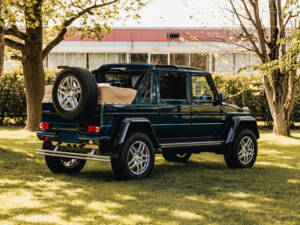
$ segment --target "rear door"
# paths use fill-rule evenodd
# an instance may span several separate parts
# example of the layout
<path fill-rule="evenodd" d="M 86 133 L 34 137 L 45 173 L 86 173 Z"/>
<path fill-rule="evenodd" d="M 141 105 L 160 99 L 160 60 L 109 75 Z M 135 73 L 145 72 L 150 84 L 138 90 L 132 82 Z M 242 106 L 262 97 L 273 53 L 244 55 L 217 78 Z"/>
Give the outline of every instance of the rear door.
<path fill-rule="evenodd" d="M 180 72 L 178 71 L 157 71 L 158 94 L 158 101 L 159 115 L 160 122 L 154 125 L 157 136 L 161 142 L 173 142 L 182 141 L 186 140 L 189 136 L 190 122 L 189 124 L 190 116 L 190 110 L 188 88 L 188 79 L 189 73 Z"/>
<path fill-rule="evenodd" d="M 218 95 L 214 86 L 213 82 L 211 78 L 208 74 L 203 74 L 191 73 L 191 90 L 192 94 L 191 117 L 191 127 L 190 134 L 192 138 L 196 139 L 200 138 L 207 139 L 217 139 L 220 132 L 224 123 L 224 117 L 221 111 L 221 106 L 218 100 Z"/>

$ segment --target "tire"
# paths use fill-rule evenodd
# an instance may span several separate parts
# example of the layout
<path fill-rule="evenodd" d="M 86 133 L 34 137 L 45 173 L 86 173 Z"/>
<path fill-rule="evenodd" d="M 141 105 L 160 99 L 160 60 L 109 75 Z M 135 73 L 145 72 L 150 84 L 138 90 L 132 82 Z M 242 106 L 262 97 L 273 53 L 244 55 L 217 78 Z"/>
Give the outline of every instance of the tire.
<path fill-rule="evenodd" d="M 52 91 L 52 95 L 53 103 L 55 109 L 60 116 L 64 118 L 69 120 L 73 120 L 87 118 L 95 112 L 97 104 L 98 93 L 97 86 L 97 82 L 93 74 L 85 69 L 76 67 L 68 67 L 59 73 L 56 78 Z"/>
<path fill-rule="evenodd" d="M 224 157 L 226 163 L 229 168 L 252 168 L 256 160 L 257 154 L 257 142 L 256 138 L 254 134 L 251 130 L 245 129 L 246 130 L 241 130 L 240 132 L 235 138 L 232 144 L 229 148 L 228 151 L 225 152 Z"/>
<path fill-rule="evenodd" d="M 187 162 L 190 158 L 191 157 L 191 153 L 176 153 L 178 154 L 168 151 L 162 153 L 163 156 L 166 161 L 175 162 L 183 163 Z"/>
<path fill-rule="evenodd" d="M 155 156 L 155 150 L 153 144 L 151 140 L 148 136 L 143 133 L 133 133 L 127 138 L 125 142 L 120 148 L 120 152 L 118 158 L 111 159 L 111 164 L 113 171 L 115 175 L 118 179 L 140 179 L 145 178 L 149 175 L 152 170 L 154 166 Z M 142 152 L 145 156 L 140 156 Z M 144 162 L 140 162 L 140 160 L 144 160 Z"/>
<path fill-rule="evenodd" d="M 66 158 L 62 158 L 49 156 L 45 156 L 45 160 L 48 167 L 53 173 L 58 174 L 63 174 L 61 173 L 70 174 L 76 174 L 80 172 L 83 168 L 85 166 L 86 160 L 72 159 Z M 44 142 L 43 145 L 43 149 L 52 150 L 54 149 L 54 146 L 49 142 Z"/>

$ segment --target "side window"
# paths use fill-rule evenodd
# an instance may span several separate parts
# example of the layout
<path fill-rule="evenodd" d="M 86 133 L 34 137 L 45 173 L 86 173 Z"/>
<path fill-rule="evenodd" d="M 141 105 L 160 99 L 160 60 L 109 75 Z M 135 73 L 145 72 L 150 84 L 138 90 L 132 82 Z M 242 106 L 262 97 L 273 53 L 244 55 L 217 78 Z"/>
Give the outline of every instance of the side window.
<path fill-rule="evenodd" d="M 135 103 L 140 104 L 150 104 L 154 103 L 152 101 L 155 96 L 152 96 L 151 91 L 152 93 L 152 72 L 148 72 L 144 77 L 139 85 L 137 92 L 137 95 Z"/>
<path fill-rule="evenodd" d="M 163 100 L 186 100 L 187 98 L 186 83 L 186 76 L 184 73 L 166 72 L 161 72 L 159 77 L 160 81 L 160 99 Z"/>
<path fill-rule="evenodd" d="M 149 74 L 147 73 L 140 86 L 141 87 L 139 95 L 140 98 L 149 99 L 151 98 L 151 74 Z"/>
<path fill-rule="evenodd" d="M 211 86 L 208 81 L 206 76 L 192 76 L 192 91 L 193 103 L 207 103 L 215 101 L 215 95 Z"/>

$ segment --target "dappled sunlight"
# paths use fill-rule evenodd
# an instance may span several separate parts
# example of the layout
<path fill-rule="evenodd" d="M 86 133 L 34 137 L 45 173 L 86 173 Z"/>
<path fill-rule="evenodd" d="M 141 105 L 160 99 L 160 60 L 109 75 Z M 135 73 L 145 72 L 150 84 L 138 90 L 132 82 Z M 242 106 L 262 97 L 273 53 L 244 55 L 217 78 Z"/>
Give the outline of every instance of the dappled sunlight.
<path fill-rule="evenodd" d="M 225 205 L 235 207 L 248 209 L 250 208 L 254 208 L 258 205 L 247 201 L 241 200 L 229 200 L 229 201 L 225 203 Z"/>
<path fill-rule="evenodd" d="M 136 197 L 122 194 L 115 194 L 116 198 L 121 200 L 128 201 L 132 200 L 136 200 Z"/>
<path fill-rule="evenodd" d="M 8 210 L 20 208 L 37 208 L 45 206 L 45 204 L 40 202 L 35 197 L 31 191 L 23 190 L 18 190 L 14 191 L 2 192 L 0 196 L 0 211 L 4 212 Z"/>
<path fill-rule="evenodd" d="M 233 197 L 240 198 L 244 198 L 242 199 L 252 197 L 255 195 L 245 193 L 243 192 L 238 192 L 234 193 L 227 193 L 228 195 Z"/>
<path fill-rule="evenodd" d="M 256 162 L 256 165 L 270 166 L 275 167 L 285 168 L 290 169 L 294 169 L 298 170 L 300 169 L 299 167 L 295 167 L 285 163 L 268 162 L 266 161 L 258 161 L 260 162 Z"/>
<path fill-rule="evenodd" d="M 114 178 L 109 163 L 88 162 L 82 173 L 77 175 L 52 174 L 45 164 L 43 157 L 35 155 L 35 151 L 42 143 L 37 140 L 34 134 L 28 132 L 15 129 L 10 132 L 14 137 L 11 142 L 7 135 L 3 138 L 2 133 L 7 132 L 0 128 L 0 224 L 65 224 L 106 224 L 110 225 L 153 224 L 173 225 L 180 224 L 268 224 L 272 223 L 291 224 L 299 219 L 296 209 L 300 208 L 297 189 L 300 182 L 300 162 L 300 151 L 295 151 L 300 145 L 283 146 L 271 142 L 263 137 L 269 133 L 262 133 L 262 141 L 259 147 L 258 160 L 253 169 L 239 170 L 232 170 L 227 168 L 224 162 L 223 156 L 207 153 L 193 154 L 191 161 L 186 164 L 168 163 L 159 154 L 156 158 L 154 170 L 150 177 L 141 181 L 119 181 Z"/>
<path fill-rule="evenodd" d="M 287 182 L 288 183 L 296 184 L 300 184 L 300 179 L 288 179 Z"/>
<path fill-rule="evenodd" d="M 200 220 L 204 218 L 203 216 L 199 215 L 189 211 L 175 210 L 174 209 L 171 213 L 172 216 L 185 219 L 190 220 Z"/>

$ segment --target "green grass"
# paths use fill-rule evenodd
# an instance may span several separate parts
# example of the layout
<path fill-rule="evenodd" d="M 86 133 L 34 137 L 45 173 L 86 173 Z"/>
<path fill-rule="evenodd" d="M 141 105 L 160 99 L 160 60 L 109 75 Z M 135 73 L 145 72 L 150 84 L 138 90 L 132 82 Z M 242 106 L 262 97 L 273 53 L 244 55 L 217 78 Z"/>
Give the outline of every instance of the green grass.
<path fill-rule="evenodd" d="M 180 164 L 165 162 L 161 156 L 157 155 L 154 169 L 150 178 L 138 181 L 119 181 L 115 180 L 109 163 L 88 162 L 87 165 L 79 175 L 53 175 L 46 166 L 42 156 L 35 155 L 35 149 L 41 146 L 34 133 L 29 133 L 17 128 L 1 127 L 0 132 L 0 224 L 170 224 L 295 224 L 299 224 L 300 220 L 300 131 L 294 132 L 292 138 L 276 137 L 267 131 L 262 131 L 259 143 L 259 153 L 257 161 L 253 169 L 237 170 L 227 169 L 222 156 L 208 153 L 193 155 L 189 164 Z"/>

